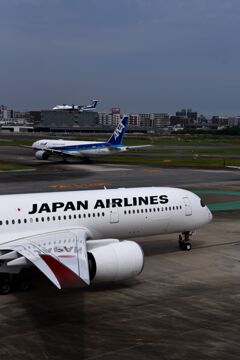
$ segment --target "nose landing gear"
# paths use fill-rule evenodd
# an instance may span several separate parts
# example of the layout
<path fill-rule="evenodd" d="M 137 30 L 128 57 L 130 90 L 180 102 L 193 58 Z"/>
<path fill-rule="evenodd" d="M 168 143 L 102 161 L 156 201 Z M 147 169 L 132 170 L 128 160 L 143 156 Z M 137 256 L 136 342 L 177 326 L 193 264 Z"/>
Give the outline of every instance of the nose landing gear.
<path fill-rule="evenodd" d="M 190 237 L 192 234 L 192 232 L 188 232 L 190 231 L 186 232 L 183 232 L 183 233 L 179 235 L 179 246 L 181 250 L 189 251 L 191 250 L 191 246 Z"/>

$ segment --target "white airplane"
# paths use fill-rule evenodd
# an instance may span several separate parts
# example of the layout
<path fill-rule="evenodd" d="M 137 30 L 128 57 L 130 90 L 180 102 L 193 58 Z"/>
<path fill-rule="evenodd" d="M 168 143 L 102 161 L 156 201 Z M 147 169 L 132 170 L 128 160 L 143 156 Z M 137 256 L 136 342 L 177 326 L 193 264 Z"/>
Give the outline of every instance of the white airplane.
<path fill-rule="evenodd" d="M 128 116 L 124 116 L 121 122 L 117 126 L 115 130 L 107 142 L 79 141 L 62 140 L 46 139 L 39 140 L 33 143 L 31 147 L 35 152 L 35 157 L 39 160 L 47 160 L 50 155 L 56 155 L 60 156 L 64 158 L 69 157 L 73 157 L 77 158 L 88 159 L 92 156 L 105 155 L 109 155 L 123 151 L 131 149 L 146 147 L 152 145 L 128 146 L 124 146 L 122 143 L 125 132 L 128 122 Z"/>
<path fill-rule="evenodd" d="M 66 110 L 70 111 L 72 110 L 76 110 L 80 112 L 85 111 L 91 111 L 95 109 L 97 105 L 98 101 L 99 100 L 92 100 L 91 104 L 87 105 L 67 105 L 65 104 L 61 105 L 57 105 L 51 109 L 54 110 Z"/>
<path fill-rule="evenodd" d="M 126 188 L 80 191 L 46 193 L 7 195 L 1 195 L 0 222 L 0 271 L 1 275 L 0 288 L 1 293 L 9 293 L 15 283 L 21 290 L 28 290 L 30 283 L 26 275 L 28 267 L 35 266 L 58 288 L 87 286 L 92 283 L 118 281 L 131 278 L 141 273 L 143 269 L 144 259 L 143 251 L 136 242 L 127 240 L 119 240 L 139 236 L 172 233 L 179 233 L 179 245 L 182 250 L 191 250 L 191 244 L 189 238 L 193 231 L 209 223 L 212 219 L 212 215 L 208 208 L 197 195 L 186 190 L 166 187 L 143 187 L 141 188 Z"/>

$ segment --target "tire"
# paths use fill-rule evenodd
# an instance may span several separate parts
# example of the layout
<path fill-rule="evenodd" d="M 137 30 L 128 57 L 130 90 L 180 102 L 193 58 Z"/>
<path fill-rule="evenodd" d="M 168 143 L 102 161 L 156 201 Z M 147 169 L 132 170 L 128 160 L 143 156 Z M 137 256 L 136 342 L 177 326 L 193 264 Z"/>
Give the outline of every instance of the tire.
<path fill-rule="evenodd" d="M 189 242 L 188 241 L 185 245 L 185 250 L 190 251 L 191 249 L 191 243 Z"/>
<path fill-rule="evenodd" d="M 7 280 L 3 280 L 0 285 L 0 292 L 2 295 L 6 295 L 10 293 L 12 290 L 11 282 Z"/>
<path fill-rule="evenodd" d="M 31 287 L 31 283 L 29 279 L 27 278 L 20 278 L 18 281 L 18 289 L 21 291 L 28 291 Z"/>

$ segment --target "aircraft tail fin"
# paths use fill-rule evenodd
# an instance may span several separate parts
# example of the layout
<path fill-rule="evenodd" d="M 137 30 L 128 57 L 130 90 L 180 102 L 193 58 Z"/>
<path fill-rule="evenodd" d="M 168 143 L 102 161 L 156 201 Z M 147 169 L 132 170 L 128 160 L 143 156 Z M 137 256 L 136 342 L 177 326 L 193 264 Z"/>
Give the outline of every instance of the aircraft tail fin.
<path fill-rule="evenodd" d="M 108 141 L 108 144 L 113 146 L 117 145 L 121 145 L 122 143 L 126 128 L 128 124 L 128 116 L 124 116 L 122 120 L 117 126 L 115 130 L 111 136 Z"/>
<path fill-rule="evenodd" d="M 80 109 L 84 110 L 92 110 L 96 108 L 98 101 L 99 100 L 92 100 L 91 104 L 84 106 Z"/>

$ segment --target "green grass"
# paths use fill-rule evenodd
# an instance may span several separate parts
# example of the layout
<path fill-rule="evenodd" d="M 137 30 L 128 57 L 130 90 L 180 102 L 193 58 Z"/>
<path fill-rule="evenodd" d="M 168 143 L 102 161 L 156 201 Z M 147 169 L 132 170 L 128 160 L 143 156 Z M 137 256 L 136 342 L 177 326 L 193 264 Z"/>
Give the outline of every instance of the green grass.
<path fill-rule="evenodd" d="M 15 171 L 20 170 L 33 170 L 33 168 L 29 166 L 25 165 L 16 164 L 10 163 L 0 163 L 0 171 L 12 171 L 17 170 Z"/>

